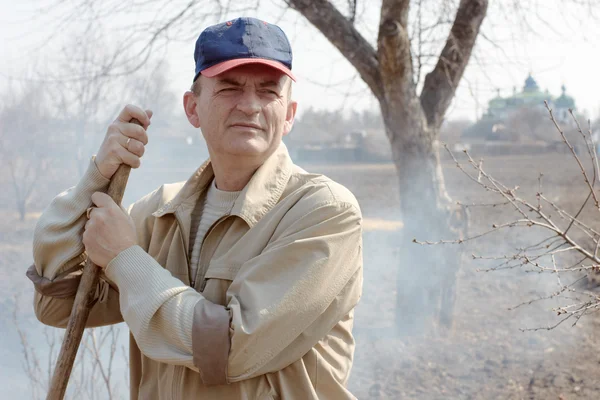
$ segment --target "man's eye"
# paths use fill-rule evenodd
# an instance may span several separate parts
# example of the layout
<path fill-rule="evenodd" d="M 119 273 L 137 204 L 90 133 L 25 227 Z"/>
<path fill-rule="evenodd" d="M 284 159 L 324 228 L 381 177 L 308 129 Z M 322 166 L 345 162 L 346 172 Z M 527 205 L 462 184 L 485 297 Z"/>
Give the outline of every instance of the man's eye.
<path fill-rule="evenodd" d="M 231 87 L 229 88 L 224 88 L 219 91 L 221 92 L 228 92 L 240 90 L 237 88 Z"/>
<path fill-rule="evenodd" d="M 277 91 L 268 89 L 265 89 L 261 92 L 272 95 L 277 95 L 278 97 L 279 93 Z"/>

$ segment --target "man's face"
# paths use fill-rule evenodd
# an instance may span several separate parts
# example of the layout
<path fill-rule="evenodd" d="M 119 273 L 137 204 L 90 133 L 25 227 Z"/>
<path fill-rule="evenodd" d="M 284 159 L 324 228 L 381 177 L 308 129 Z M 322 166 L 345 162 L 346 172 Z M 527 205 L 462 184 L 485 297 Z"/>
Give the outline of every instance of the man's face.
<path fill-rule="evenodd" d="M 190 92 L 185 94 L 184 103 L 190 122 L 201 129 L 212 157 L 246 157 L 257 160 L 263 161 L 275 151 L 282 139 L 291 129 L 297 105 L 289 99 L 289 87 L 291 80 L 284 74 L 272 68 L 258 64 L 250 64 L 235 68 L 212 78 L 200 76 L 201 93 L 197 98 Z"/>

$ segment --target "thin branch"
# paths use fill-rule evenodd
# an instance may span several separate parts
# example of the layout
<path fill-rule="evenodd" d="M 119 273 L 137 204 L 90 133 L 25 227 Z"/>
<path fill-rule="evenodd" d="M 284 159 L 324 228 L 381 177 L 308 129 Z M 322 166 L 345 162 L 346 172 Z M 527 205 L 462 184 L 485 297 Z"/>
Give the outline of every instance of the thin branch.
<path fill-rule="evenodd" d="M 412 242 L 417 244 L 424 245 L 454 244 L 462 244 L 463 242 L 470 241 L 477 239 L 495 232 L 501 229 L 509 227 L 513 227 L 517 226 L 521 224 L 529 225 L 531 221 L 528 219 L 523 219 L 499 225 L 493 223 L 492 229 L 476 235 L 467 238 L 452 240 L 441 240 L 436 242 L 424 241 L 419 241 L 414 238 Z"/>
<path fill-rule="evenodd" d="M 578 165 L 584 177 L 585 182 L 588 186 L 593 196 L 596 208 L 600 211 L 600 203 L 596 195 L 594 188 L 595 181 L 591 182 L 584 167 L 575 151 L 573 146 L 570 143 L 554 117 L 552 109 L 549 106 L 547 101 L 544 101 L 546 108 L 550 114 L 550 117 L 556 128 L 559 132 L 564 141 L 570 150 Z"/>

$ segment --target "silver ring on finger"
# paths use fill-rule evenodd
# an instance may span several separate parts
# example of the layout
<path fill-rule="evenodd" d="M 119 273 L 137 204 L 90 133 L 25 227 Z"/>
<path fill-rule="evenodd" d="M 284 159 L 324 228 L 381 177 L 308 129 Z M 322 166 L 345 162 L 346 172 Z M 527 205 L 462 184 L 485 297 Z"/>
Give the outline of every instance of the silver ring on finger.
<path fill-rule="evenodd" d="M 125 148 L 128 150 L 129 150 L 129 146 L 131 139 L 132 138 L 128 138 L 126 142 L 126 144 Z"/>

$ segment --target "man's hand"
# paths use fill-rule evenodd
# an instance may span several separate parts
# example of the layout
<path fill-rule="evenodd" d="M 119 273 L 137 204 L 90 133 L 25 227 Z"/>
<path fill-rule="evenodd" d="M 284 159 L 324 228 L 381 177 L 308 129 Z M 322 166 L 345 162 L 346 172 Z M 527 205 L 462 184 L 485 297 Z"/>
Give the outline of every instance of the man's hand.
<path fill-rule="evenodd" d="M 140 159 L 143 155 L 145 150 L 145 146 L 148 142 L 146 130 L 150 124 L 150 119 L 152 116 L 152 111 L 148 110 L 145 111 L 138 107 L 131 105 L 127 105 L 121 112 L 115 121 L 109 126 L 103 142 L 95 158 L 95 162 L 100 173 L 109 180 L 121 164 L 126 164 L 137 169 L 140 165 Z M 133 118 L 137 119 L 143 126 L 138 125 L 130 122 Z"/>
<path fill-rule="evenodd" d="M 93 194 L 91 199 L 97 208 L 93 208 L 88 213 L 89 219 L 86 224 L 83 236 L 83 243 L 89 258 L 98 266 L 105 268 L 111 260 L 115 257 L 122 251 L 136 244 L 137 242 L 135 226 L 131 217 L 106 194 L 99 192 Z"/>

